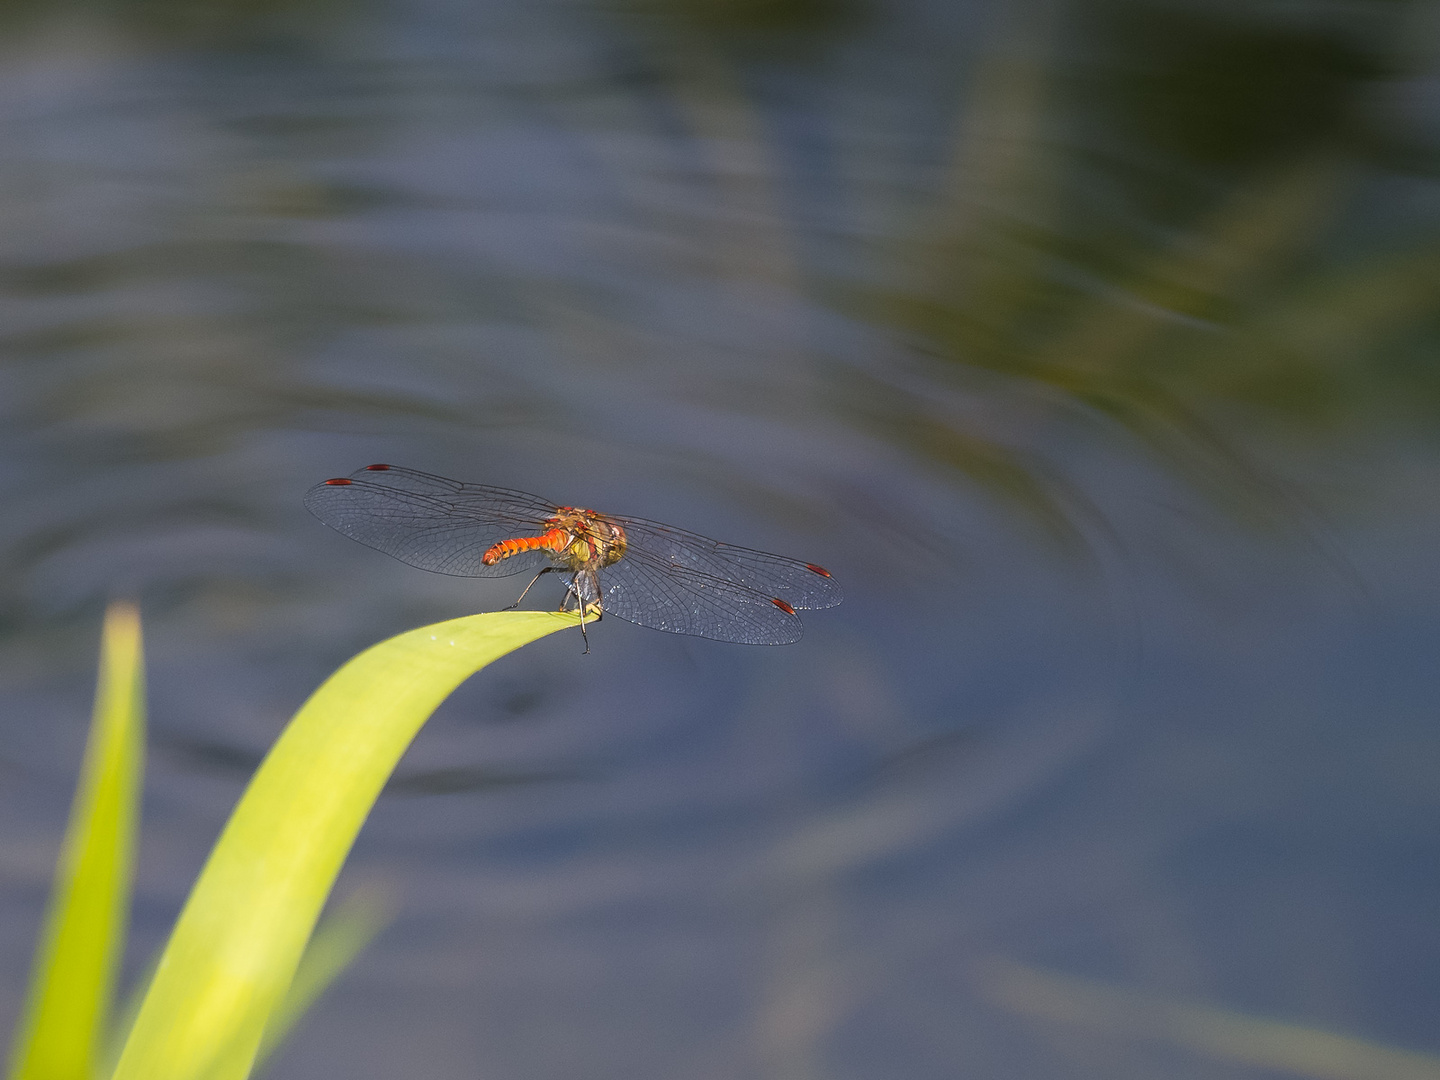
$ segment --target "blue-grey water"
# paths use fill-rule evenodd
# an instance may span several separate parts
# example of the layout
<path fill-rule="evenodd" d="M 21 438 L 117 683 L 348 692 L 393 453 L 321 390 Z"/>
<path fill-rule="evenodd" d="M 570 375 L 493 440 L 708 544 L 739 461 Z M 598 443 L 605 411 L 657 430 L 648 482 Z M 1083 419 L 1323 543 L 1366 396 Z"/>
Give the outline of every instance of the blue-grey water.
<path fill-rule="evenodd" d="M 393 0 L 370 5 L 118 2 L 7 6 L 0 29 L 0 839 L 0 1031 L 16 1017 L 88 720 L 99 617 L 109 597 L 138 597 L 146 618 L 152 729 L 128 978 L 158 946 L 247 776 L 306 694 L 350 654 L 400 629 L 509 604 L 521 583 L 432 577 L 342 538 L 303 511 L 310 484 L 380 460 L 675 525 L 827 565 L 847 591 L 843 607 L 806 614 L 803 641 L 773 650 L 671 636 L 613 620 L 521 649 L 464 686 L 421 734 L 362 834 L 339 888 L 383 887 L 398 914 L 272 1063 L 273 1078 L 833 1080 L 1311 1076 L 1262 1053 L 1202 1009 L 1364 1040 L 1353 1076 L 1377 1076 L 1389 1051 L 1440 1077 L 1440 259 L 1440 8 L 1436 4 L 1235 6 L 1136 0 L 1074 3 Z"/>

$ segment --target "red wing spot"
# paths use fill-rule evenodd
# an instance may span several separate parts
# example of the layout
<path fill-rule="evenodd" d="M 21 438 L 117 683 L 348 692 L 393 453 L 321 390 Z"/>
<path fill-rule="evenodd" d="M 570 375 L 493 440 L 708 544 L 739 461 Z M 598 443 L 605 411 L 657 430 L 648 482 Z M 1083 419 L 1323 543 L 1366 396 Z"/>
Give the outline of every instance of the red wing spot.
<path fill-rule="evenodd" d="M 325 484 L 331 486 L 347 486 L 351 484 L 351 480 L 347 478 L 336 478 L 325 481 Z"/>
<path fill-rule="evenodd" d="M 806 568 L 824 577 L 828 578 L 832 576 L 829 571 L 819 565 L 806 563 Z"/>
<path fill-rule="evenodd" d="M 791 615 L 795 615 L 795 609 L 789 604 L 778 598 L 771 598 L 772 604 L 786 613 Z"/>
<path fill-rule="evenodd" d="M 387 464 L 373 464 L 366 467 L 366 471 L 388 471 L 391 467 Z"/>

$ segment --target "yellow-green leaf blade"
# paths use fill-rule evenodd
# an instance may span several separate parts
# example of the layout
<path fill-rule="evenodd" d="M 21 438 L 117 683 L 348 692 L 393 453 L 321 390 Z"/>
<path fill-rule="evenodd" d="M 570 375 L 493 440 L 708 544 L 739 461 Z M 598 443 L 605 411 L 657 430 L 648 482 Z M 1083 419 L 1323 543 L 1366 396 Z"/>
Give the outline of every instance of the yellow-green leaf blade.
<path fill-rule="evenodd" d="M 236 1080 L 248 1075 L 266 1021 L 287 990 L 322 905 L 359 830 L 399 758 L 430 714 L 456 686 L 489 662 L 537 638 L 579 623 L 572 613 L 517 611 L 477 615 L 415 630 L 387 640 L 352 659 L 324 683 L 295 716 L 256 773 L 216 845 L 179 918 L 116 1069 L 114 1080 Z"/>
<path fill-rule="evenodd" d="M 346 899 L 320 921 L 301 958 L 287 993 L 269 1016 L 255 1061 L 258 1069 L 290 1033 L 320 996 L 391 921 L 392 907 L 375 889 L 361 889 Z"/>
<path fill-rule="evenodd" d="M 108 1015 L 127 924 L 143 760 L 144 704 L 143 655 L 140 616 L 133 604 L 112 604 L 105 618 L 96 701 L 82 769 L 44 927 L 34 963 L 26 1007 L 12 1052 L 10 1080 L 91 1080 Z"/>

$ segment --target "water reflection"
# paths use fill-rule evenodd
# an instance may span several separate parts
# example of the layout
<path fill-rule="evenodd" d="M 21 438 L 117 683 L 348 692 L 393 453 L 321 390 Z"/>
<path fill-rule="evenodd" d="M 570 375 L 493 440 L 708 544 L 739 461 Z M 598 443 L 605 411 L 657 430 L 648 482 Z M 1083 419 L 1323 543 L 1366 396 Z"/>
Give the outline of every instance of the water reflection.
<path fill-rule="evenodd" d="M 399 920 L 273 1067 L 274 1076 L 1045 1076 L 1236 1075 L 1262 1066 L 1107 1020 L 1135 991 L 1433 1053 L 1436 739 L 1434 504 L 1436 245 L 1433 4 L 1248 9 L 1179 4 L 425 4 L 171 7 L 10 8 L 10 46 L 0 59 L 0 496 L 0 949 L 22 972 L 73 778 L 99 608 L 112 592 L 139 594 L 148 617 L 156 739 L 132 971 L 160 938 L 247 771 L 309 689 L 339 661 L 387 632 L 512 601 L 511 588 L 423 575 L 325 532 L 298 501 L 314 481 L 383 460 L 665 521 L 769 550 L 806 552 L 845 581 L 848 601 L 783 651 L 713 646 L 603 622 L 585 659 L 569 640 L 540 642 L 455 697 L 418 742 L 356 848 L 354 872 L 406 888 Z M 1008 999 L 985 972 L 1029 973 L 1054 1008 Z M 1059 1011 L 1104 999 L 1107 1023 L 1055 1027 Z M 0 979 L 0 1024 L 18 1009 L 19 981 Z"/>
<path fill-rule="evenodd" d="M 1189 479 L 1256 509 L 1277 509 L 1263 462 L 1245 449 L 1245 431 L 1330 434 L 1393 423 L 1398 402 L 1432 400 L 1437 369 L 1420 361 L 1433 332 L 1435 239 L 1428 230 L 1362 234 L 1386 184 L 1379 169 L 1418 139 L 1376 102 L 1383 72 L 1396 78 L 1401 60 L 1385 43 L 1404 30 L 1403 17 L 1357 28 L 1124 4 L 1029 19 L 981 65 L 939 195 L 924 211 L 925 229 L 898 252 L 911 274 L 905 290 L 886 284 L 860 294 L 869 311 L 906 330 L 932 356 L 959 369 L 998 373 L 1019 386 L 1033 412 L 1079 411 L 1092 420 L 1124 429 Z M 914 450 L 962 470 L 991 489 L 1062 515 L 1065 501 L 1028 461 L 1038 417 L 1019 433 L 1008 415 L 1000 422 L 1014 448 L 965 416 L 947 425 L 928 392 L 891 390 L 887 407 L 866 387 L 870 422 L 910 431 Z M 1055 39 L 1068 29 L 1098 54 L 1062 49 Z"/>

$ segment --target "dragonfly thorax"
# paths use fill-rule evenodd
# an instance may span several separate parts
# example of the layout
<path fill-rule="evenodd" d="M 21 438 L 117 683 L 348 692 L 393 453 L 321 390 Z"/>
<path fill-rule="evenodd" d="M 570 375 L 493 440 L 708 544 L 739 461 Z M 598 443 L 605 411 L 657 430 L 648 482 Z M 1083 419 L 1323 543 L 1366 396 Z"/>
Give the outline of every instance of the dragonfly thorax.
<path fill-rule="evenodd" d="M 551 550 L 552 560 L 574 571 L 593 571 L 613 564 L 621 558 L 626 546 L 625 533 L 619 525 L 594 511 L 565 507 L 551 522 L 557 530 L 564 533 L 564 544 Z"/>

